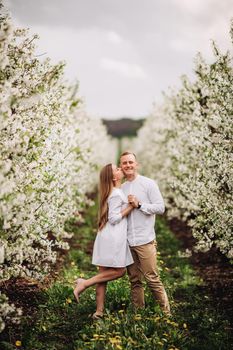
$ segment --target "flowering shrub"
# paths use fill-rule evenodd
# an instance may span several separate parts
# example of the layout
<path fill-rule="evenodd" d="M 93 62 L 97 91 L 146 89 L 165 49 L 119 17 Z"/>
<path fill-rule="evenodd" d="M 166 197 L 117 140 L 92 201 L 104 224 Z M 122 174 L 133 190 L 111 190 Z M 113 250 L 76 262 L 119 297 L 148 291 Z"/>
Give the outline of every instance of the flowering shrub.
<path fill-rule="evenodd" d="M 5 323 L 9 321 L 12 323 L 17 324 L 20 322 L 20 316 L 22 315 L 22 311 L 20 308 L 16 308 L 14 304 L 10 304 L 7 296 L 1 293 L 1 290 L 0 292 L 0 332 L 2 332 L 3 331 L 5 327 Z"/>
<path fill-rule="evenodd" d="M 212 64 L 206 63 L 200 54 L 197 56 L 195 70 L 196 78 L 193 83 L 186 77 L 182 77 L 182 87 L 178 92 L 173 91 L 164 98 L 164 103 L 160 106 L 155 106 L 153 112 L 139 132 L 136 148 L 141 163 L 146 174 L 157 179 L 160 185 L 165 198 L 169 216 L 186 219 L 192 227 L 194 237 L 198 240 L 197 247 L 206 252 L 214 243 L 227 258 L 233 259 L 233 245 L 232 192 L 233 188 L 232 151 L 233 142 L 232 113 L 233 80 L 232 59 L 230 53 L 222 54 L 213 42 L 213 49 L 215 60 Z M 233 24 L 231 33 L 233 35 Z"/>
<path fill-rule="evenodd" d="M 51 266 L 56 260 L 56 248 L 68 249 L 68 243 L 63 240 L 69 236 L 64 230 L 64 222 L 75 213 L 80 218 L 79 211 L 87 201 L 86 193 L 92 191 L 96 181 L 96 174 L 99 166 L 115 158 L 115 146 L 108 136 L 102 123 L 87 116 L 80 100 L 73 93 L 73 89 L 66 85 L 63 79 L 63 68 L 64 64 L 52 65 L 48 59 L 42 62 L 34 54 L 36 36 L 30 37 L 25 29 L 14 29 L 10 20 L 6 18 L 1 22 L 0 43 L 0 142 L 1 149 L 0 168 L 0 228 L 1 232 L 0 245 L 0 278 L 6 280 L 12 277 L 27 277 L 41 279 L 49 270 Z"/>

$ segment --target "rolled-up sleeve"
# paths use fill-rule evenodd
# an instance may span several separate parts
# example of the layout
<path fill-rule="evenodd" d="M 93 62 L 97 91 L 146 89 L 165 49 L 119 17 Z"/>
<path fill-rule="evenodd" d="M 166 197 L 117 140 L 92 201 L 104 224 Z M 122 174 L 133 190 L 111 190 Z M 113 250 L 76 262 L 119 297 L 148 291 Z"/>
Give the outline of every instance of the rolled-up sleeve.
<path fill-rule="evenodd" d="M 159 189 L 158 185 L 153 181 L 152 181 L 150 186 L 149 187 L 148 191 L 148 195 L 150 202 L 151 203 L 142 203 L 140 210 L 145 214 L 148 215 L 159 214 L 163 214 L 165 210 L 165 208 L 164 201 Z"/>
<path fill-rule="evenodd" d="M 120 196 L 118 195 L 117 195 L 109 198 L 108 203 L 109 208 L 108 213 L 108 219 L 110 223 L 114 225 L 115 224 L 119 223 L 122 219 L 122 213 L 121 215 L 122 205 L 122 200 Z"/>

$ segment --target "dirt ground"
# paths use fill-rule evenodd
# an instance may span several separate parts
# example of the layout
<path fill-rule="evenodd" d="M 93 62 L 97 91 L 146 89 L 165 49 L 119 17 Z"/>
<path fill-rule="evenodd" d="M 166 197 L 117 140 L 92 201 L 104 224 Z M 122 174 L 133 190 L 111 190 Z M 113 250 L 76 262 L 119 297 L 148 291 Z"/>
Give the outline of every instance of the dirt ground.
<path fill-rule="evenodd" d="M 222 309 L 228 310 L 227 313 L 231 322 L 232 328 L 233 326 L 233 265 L 230 264 L 228 259 L 221 254 L 214 246 L 210 251 L 204 253 L 198 252 L 192 252 L 192 256 L 190 258 L 191 263 L 205 283 L 208 291 L 213 297 L 214 300 L 216 300 L 216 305 Z M 196 242 L 194 238 L 191 233 L 191 229 L 184 223 L 176 219 L 172 219 L 174 220 L 169 221 L 169 226 L 176 236 L 182 243 L 183 248 L 192 250 Z"/>

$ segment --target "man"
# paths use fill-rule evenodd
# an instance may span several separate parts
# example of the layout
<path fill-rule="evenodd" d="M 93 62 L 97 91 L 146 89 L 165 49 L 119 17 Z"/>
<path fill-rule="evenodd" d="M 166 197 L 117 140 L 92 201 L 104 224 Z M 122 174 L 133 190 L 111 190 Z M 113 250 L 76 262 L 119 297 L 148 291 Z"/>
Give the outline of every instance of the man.
<path fill-rule="evenodd" d="M 137 308 L 142 308 L 145 306 L 144 295 L 144 290 L 142 281 L 144 277 L 154 297 L 158 302 L 163 311 L 170 316 L 170 308 L 168 298 L 166 292 L 157 272 L 155 230 L 154 231 L 155 219 L 155 214 L 163 214 L 165 209 L 162 196 L 157 185 L 152 179 L 139 175 L 137 171 L 138 165 L 135 154 L 128 152 L 123 152 L 120 157 L 120 165 L 126 178 L 126 182 L 122 186 L 122 190 L 128 198 L 129 203 L 135 208 L 128 216 L 128 240 L 134 261 L 132 265 L 128 266 L 127 270 L 131 285 L 131 295 L 133 304 Z"/>

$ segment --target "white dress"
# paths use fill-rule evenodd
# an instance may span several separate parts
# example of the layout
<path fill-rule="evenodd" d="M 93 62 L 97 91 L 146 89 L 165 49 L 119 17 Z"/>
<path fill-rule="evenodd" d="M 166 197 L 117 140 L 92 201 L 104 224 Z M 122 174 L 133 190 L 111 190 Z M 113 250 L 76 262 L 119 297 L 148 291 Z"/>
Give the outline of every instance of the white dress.
<path fill-rule="evenodd" d="M 121 211 L 127 207 L 127 199 L 122 190 L 118 188 L 114 188 L 108 199 L 108 221 L 102 230 L 98 231 L 94 244 L 92 260 L 92 264 L 100 266 L 109 267 L 125 267 L 133 263 L 133 259 L 131 254 L 127 240 L 127 217 L 122 218 Z"/>

